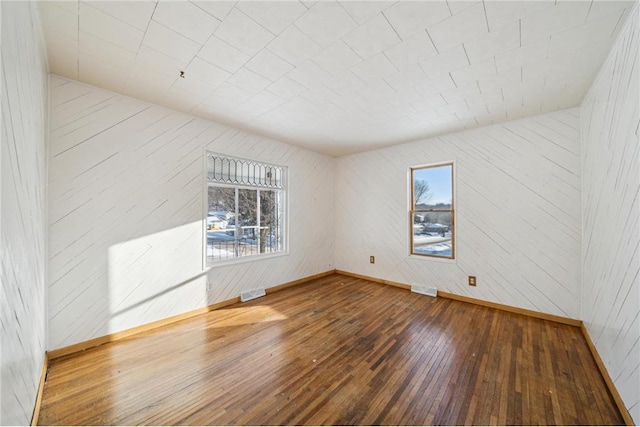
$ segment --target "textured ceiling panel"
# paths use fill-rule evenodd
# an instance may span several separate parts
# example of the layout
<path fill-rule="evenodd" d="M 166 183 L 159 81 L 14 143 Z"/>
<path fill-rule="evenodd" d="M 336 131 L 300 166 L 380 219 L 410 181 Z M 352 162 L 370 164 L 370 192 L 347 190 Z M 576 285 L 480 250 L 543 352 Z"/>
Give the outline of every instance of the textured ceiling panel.
<path fill-rule="evenodd" d="M 47 42 L 50 72 L 336 156 L 579 105 L 635 1 L 579 1 L 339 1 L 132 1 L 42 1 L 39 8 Z"/>

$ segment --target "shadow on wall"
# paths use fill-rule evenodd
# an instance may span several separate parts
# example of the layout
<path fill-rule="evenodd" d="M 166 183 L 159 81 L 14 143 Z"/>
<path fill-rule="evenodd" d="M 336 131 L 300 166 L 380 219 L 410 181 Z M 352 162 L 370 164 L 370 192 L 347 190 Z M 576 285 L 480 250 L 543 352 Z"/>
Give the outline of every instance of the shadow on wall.
<path fill-rule="evenodd" d="M 152 295 L 148 297 L 129 306 L 123 308 L 117 311 L 111 313 L 112 319 L 116 318 L 121 315 L 127 312 L 142 306 L 153 301 L 154 300 L 179 289 L 180 288 L 187 285 L 197 279 L 201 277 L 206 276 L 208 272 L 204 270 L 204 272 L 183 281 L 162 291 Z"/>

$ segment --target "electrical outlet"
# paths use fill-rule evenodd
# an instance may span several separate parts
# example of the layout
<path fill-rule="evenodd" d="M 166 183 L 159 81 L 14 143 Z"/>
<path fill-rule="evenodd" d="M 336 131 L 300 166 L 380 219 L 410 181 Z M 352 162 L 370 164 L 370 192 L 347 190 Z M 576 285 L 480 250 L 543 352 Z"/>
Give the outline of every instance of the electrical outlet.
<path fill-rule="evenodd" d="M 370 256 L 370 263 L 374 264 L 375 262 L 375 256 Z"/>
<path fill-rule="evenodd" d="M 476 281 L 476 276 L 468 276 L 468 285 L 471 286 L 476 286 L 477 282 Z"/>

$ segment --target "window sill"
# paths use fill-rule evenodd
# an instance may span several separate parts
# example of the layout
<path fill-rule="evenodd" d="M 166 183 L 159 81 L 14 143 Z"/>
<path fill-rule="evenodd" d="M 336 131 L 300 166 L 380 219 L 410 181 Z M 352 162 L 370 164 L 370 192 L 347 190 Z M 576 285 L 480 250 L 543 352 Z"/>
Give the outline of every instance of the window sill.
<path fill-rule="evenodd" d="M 252 262 L 256 262 L 266 260 L 282 257 L 289 256 L 289 252 L 286 251 L 276 253 L 267 255 L 256 255 L 241 257 L 229 260 L 213 262 L 206 262 L 206 266 L 211 269 L 219 267 L 223 267 Z"/>
<path fill-rule="evenodd" d="M 408 257 L 409 259 L 433 261 L 438 262 L 451 263 L 456 264 L 458 259 L 454 258 L 448 258 L 432 256 L 428 256 L 412 254 L 409 254 Z"/>

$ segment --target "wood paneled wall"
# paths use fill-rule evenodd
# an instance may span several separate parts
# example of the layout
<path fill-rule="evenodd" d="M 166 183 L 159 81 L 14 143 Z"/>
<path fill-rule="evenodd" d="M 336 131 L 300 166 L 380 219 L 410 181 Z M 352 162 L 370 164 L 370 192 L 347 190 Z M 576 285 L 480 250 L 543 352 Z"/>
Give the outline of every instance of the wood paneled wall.
<path fill-rule="evenodd" d="M 640 116 L 640 74 L 638 69 L 640 61 L 640 31 L 639 10 L 636 6 L 581 107 L 581 127 L 583 143 L 582 161 L 583 181 L 582 215 L 583 221 L 582 279 L 583 283 L 582 316 L 586 328 L 635 423 L 640 423 L 640 145 L 639 138 Z"/>
<path fill-rule="evenodd" d="M 243 290 L 259 286 L 267 287 L 335 268 L 391 281 L 436 287 L 442 291 L 560 316 L 585 319 L 586 326 L 636 423 L 640 417 L 639 369 L 639 203 L 640 173 L 638 141 L 638 12 L 637 7 L 582 107 L 334 159 L 259 136 L 58 77 L 52 77 L 49 220 L 49 349 L 54 349 L 165 318 L 237 296 Z M 290 166 L 290 255 L 252 263 L 203 269 L 202 253 L 204 149 Z M 408 167 L 453 160 L 456 168 L 456 261 L 444 261 L 409 256 Z M 478 287 L 467 287 L 466 275 L 478 276 Z M 6 167 L 3 141 L 3 217 Z M 376 255 L 376 264 L 369 264 L 369 255 Z"/>
<path fill-rule="evenodd" d="M 580 298 L 580 248 L 581 242 L 579 109 L 570 109 L 354 155 L 337 159 L 336 190 L 336 248 L 335 263 L 337 269 L 397 282 L 436 287 L 442 291 L 565 317 L 578 318 Z M 456 260 L 451 261 L 409 256 L 408 167 L 454 160 L 456 175 Z M 478 287 L 467 286 L 467 275 L 477 275 Z M 376 256 L 376 264 L 369 264 L 369 255 Z"/>
<path fill-rule="evenodd" d="M 50 334 L 49 349 L 55 349 L 179 314 L 236 297 L 244 290 L 277 285 L 332 269 L 334 201 L 333 194 L 334 161 L 330 157 L 90 86 L 53 76 L 50 161 L 50 202 L 49 316 Z M 204 149 L 289 166 L 289 255 L 241 264 L 218 266 L 203 272 Z"/>
<path fill-rule="evenodd" d="M 0 298 L 0 425 L 25 425 L 31 422 L 46 346 L 46 172 L 46 148 L 48 104 L 48 71 L 36 5 L 31 2 L 1 2 L 2 104 L 0 218 L 1 293 Z"/>

